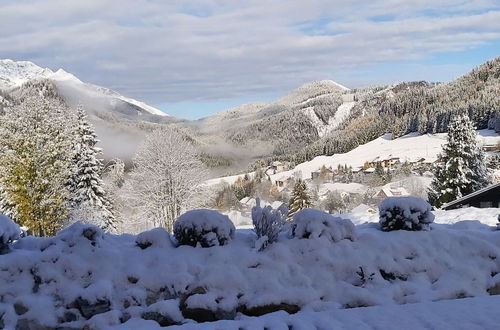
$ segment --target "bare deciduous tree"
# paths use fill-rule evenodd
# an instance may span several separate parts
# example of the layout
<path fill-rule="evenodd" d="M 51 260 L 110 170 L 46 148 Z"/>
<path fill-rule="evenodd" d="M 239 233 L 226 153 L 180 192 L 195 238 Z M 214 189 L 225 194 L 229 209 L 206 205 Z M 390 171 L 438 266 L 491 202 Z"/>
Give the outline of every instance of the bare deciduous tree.
<path fill-rule="evenodd" d="M 184 211 L 193 207 L 198 203 L 199 193 L 202 188 L 202 181 L 207 178 L 205 168 L 197 156 L 197 152 L 191 142 L 182 134 L 172 129 L 160 129 L 149 134 L 139 149 L 134 159 L 134 168 L 131 172 L 129 186 L 129 193 L 131 201 L 138 214 L 139 219 L 155 227 L 162 227 L 171 232 L 174 220 Z"/>

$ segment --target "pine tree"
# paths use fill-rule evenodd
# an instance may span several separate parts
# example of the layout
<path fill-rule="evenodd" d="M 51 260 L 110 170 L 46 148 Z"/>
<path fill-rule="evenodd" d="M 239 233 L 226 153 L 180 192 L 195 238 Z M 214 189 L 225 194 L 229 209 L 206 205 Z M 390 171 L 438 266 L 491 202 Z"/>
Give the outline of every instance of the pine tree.
<path fill-rule="evenodd" d="M 434 177 L 429 192 L 429 200 L 432 205 L 439 207 L 443 204 L 450 202 L 465 195 L 469 194 L 482 188 L 488 184 L 489 174 L 486 166 L 484 153 L 477 143 L 475 130 L 471 121 L 467 115 L 455 117 L 451 122 L 449 127 L 447 143 L 443 146 L 443 151 L 439 156 L 438 163 L 433 169 Z"/>
<path fill-rule="evenodd" d="M 303 209 L 311 206 L 310 196 L 307 191 L 307 185 L 302 179 L 298 179 L 294 186 L 292 193 L 292 197 L 291 197 L 289 202 L 289 206 L 288 219 L 292 218 L 294 214 Z"/>
<path fill-rule="evenodd" d="M 83 221 L 90 222 L 108 231 L 116 230 L 115 219 L 112 212 L 111 204 L 104 189 L 104 184 L 101 175 L 103 168 L 102 160 L 97 157 L 102 153 L 100 148 L 96 147 L 98 140 L 93 128 L 86 118 L 85 111 L 80 107 L 77 112 L 74 147 L 73 149 L 74 153 L 71 162 L 71 173 L 67 184 L 70 195 L 69 201 L 69 205 L 71 209 L 70 216 L 70 221 Z"/>
<path fill-rule="evenodd" d="M 60 227 L 67 214 L 67 191 L 64 186 L 68 176 L 69 143 L 71 139 L 67 123 L 68 110 L 60 101 L 46 98 L 34 93 L 32 97 L 29 93 L 20 104 L 5 108 L 5 113 L 0 118 L 0 185 L 2 193 L 1 202 L 2 212 L 6 213 L 21 225 L 27 227 L 32 234 L 41 236 L 54 235 Z"/>

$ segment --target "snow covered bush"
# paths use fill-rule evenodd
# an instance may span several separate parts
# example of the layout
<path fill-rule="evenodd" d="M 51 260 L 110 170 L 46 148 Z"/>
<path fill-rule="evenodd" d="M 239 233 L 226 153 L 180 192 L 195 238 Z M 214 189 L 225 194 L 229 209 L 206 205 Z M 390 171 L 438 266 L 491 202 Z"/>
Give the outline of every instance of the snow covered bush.
<path fill-rule="evenodd" d="M 90 242 L 92 246 L 100 245 L 103 239 L 103 233 L 102 229 L 94 225 L 86 224 L 80 222 L 76 222 L 70 226 L 60 231 L 57 236 L 61 241 L 66 242 L 67 245 L 71 247 L 76 246 L 81 246 L 86 245 Z"/>
<path fill-rule="evenodd" d="M 21 231 L 20 227 L 13 221 L 8 217 L 0 213 L 0 254 L 6 251 L 9 243 L 19 238 Z"/>
<path fill-rule="evenodd" d="M 303 238 L 310 239 L 324 237 L 333 242 L 337 242 L 343 239 L 355 240 L 356 237 L 354 224 L 348 219 L 337 218 L 325 212 L 313 209 L 305 209 L 300 211 L 293 216 L 293 223 L 291 229 L 291 236 L 294 238 Z"/>
<path fill-rule="evenodd" d="M 161 248 L 168 247 L 172 246 L 172 242 L 169 234 L 165 229 L 161 228 L 157 228 L 138 234 L 136 238 L 136 243 L 142 250 L 151 246 Z"/>
<path fill-rule="evenodd" d="M 189 211 L 180 216 L 174 224 L 173 228 L 175 237 L 179 245 L 185 245 L 196 246 L 199 244 L 203 247 L 209 247 L 228 244 L 230 240 L 234 237 L 235 227 L 228 217 L 214 210 L 202 209 L 198 209 Z"/>
<path fill-rule="evenodd" d="M 252 208 L 252 219 L 254 230 L 257 235 L 258 239 L 256 243 L 256 247 L 260 250 L 264 249 L 270 244 L 274 243 L 278 238 L 278 236 L 285 222 L 283 218 L 283 214 L 278 210 L 273 210 L 270 205 L 263 208 L 260 205 L 260 200 L 257 200 L 257 205 Z"/>
<path fill-rule="evenodd" d="M 431 210 L 431 205 L 424 200 L 417 197 L 408 196 L 406 197 L 390 197 L 385 199 L 381 204 L 379 208 L 380 224 L 382 231 L 402 230 L 408 230 L 412 231 L 425 230 L 429 229 L 429 224 L 434 221 L 434 216 Z"/>

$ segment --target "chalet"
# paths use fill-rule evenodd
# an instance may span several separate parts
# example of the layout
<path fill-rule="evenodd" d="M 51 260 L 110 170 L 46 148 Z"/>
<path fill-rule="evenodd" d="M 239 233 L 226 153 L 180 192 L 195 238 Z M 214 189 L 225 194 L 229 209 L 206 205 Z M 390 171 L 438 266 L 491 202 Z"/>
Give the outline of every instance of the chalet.
<path fill-rule="evenodd" d="M 271 165 L 271 167 L 275 169 L 276 173 L 278 173 L 283 171 L 287 168 L 285 168 L 285 164 L 279 161 L 274 161 Z"/>
<path fill-rule="evenodd" d="M 352 173 L 355 174 L 363 172 L 363 167 L 356 167 L 352 169 Z"/>
<path fill-rule="evenodd" d="M 466 207 L 489 208 L 500 208 L 500 183 L 497 183 L 484 188 L 470 194 L 462 197 L 456 200 L 443 205 L 441 208 L 445 210 L 448 210 Z"/>
<path fill-rule="evenodd" d="M 373 198 L 378 200 L 382 200 L 388 197 L 395 197 L 408 196 L 409 194 L 406 190 L 405 188 L 401 187 L 397 188 L 383 188 L 373 196 Z"/>
<path fill-rule="evenodd" d="M 311 178 L 312 180 L 319 179 L 327 181 L 332 181 L 334 176 L 334 171 L 330 168 L 325 167 L 321 169 L 316 171 L 311 172 Z"/>
<path fill-rule="evenodd" d="M 367 174 L 370 174 L 375 172 L 375 168 L 374 167 L 370 167 L 366 169 L 363 171 L 363 172 Z"/>
<path fill-rule="evenodd" d="M 275 184 L 281 190 L 283 188 L 289 187 L 288 186 L 293 179 L 291 178 L 281 178 L 281 179 L 276 179 Z"/>
<path fill-rule="evenodd" d="M 398 157 L 389 157 L 387 160 L 388 167 L 392 167 L 401 163 L 400 158 Z"/>
<path fill-rule="evenodd" d="M 483 145 L 483 150 L 487 152 L 492 151 L 499 151 L 499 149 L 498 145 L 494 145 L 492 144 L 490 145 Z"/>

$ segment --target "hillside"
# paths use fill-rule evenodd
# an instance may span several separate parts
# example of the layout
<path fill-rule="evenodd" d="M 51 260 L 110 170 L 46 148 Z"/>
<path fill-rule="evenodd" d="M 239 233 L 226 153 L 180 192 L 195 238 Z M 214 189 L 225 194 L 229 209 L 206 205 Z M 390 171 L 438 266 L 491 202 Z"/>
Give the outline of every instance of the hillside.
<path fill-rule="evenodd" d="M 344 153 L 359 145 L 370 141 L 386 132 L 391 132 L 395 138 L 412 132 L 427 133 L 442 133 L 447 131 L 447 127 L 451 117 L 461 113 L 468 113 L 475 123 L 478 129 L 490 128 L 500 132 L 500 56 L 474 69 L 470 72 L 449 83 L 435 84 L 420 82 L 399 83 L 392 86 L 369 88 L 354 91 L 357 102 L 353 107 L 349 116 L 338 129 L 325 136 L 300 152 L 286 159 L 298 163 L 306 161 L 321 155 L 331 155 L 337 153 Z"/>
<path fill-rule="evenodd" d="M 413 132 L 424 133 L 445 133 L 451 116 L 467 111 L 476 124 L 478 129 L 490 128 L 500 132 L 500 57 L 486 63 L 450 83 L 405 82 L 387 86 L 376 86 L 351 90 L 332 81 L 322 81 L 306 84 L 300 87 L 272 103 L 259 103 L 243 105 L 196 121 L 184 121 L 180 125 L 188 128 L 205 143 L 212 146 L 211 151 L 233 164 L 233 172 L 244 170 L 242 165 L 254 162 L 255 167 L 277 160 L 298 164 L 312 159 L 317 156 L 345 153 L 388 132 L 397 137 Z M 220 150 L 216 151 L 218 145 Z"/>
<path fill-rule="evenodd" d="M 428 162 L 436 161 L 438 154 L 442 151 L 442 146 L 446 141 L 446 133 L 428 134 L 410 133 L 410 134 L 394 139 L 388 134 L 382 135 L 371 141 L 361 145 L 345 153 L 340 153 L 329 156 L 318 156 L 311 160 L 298 164 L 292 169 L 274 174 L 270 176 L 271 182 L 282 181 L 299 175 L 302 179 L 310 179 L 312 172 L 317 171 L 323 166 L 335 168 L 346 165 L 350 166 L 354 169 L 362 167 L 367 162 L 386 159 L 392 157 L 400 158 L 400 162 L 414 162 L 420 159 L 424 159 Z M 478 130 L 478 139 L 479 145 L 493 145 L 500 142 L 500 135 L 492 130 Z M 243 174 L 213 179 L 206 182 L 212 186 L 222 181 L 232 184 Z"/>
<path fill-rule="evenodd" d="M 305 84 L 274 102 L 268 103 L 256 103 L 248 104 L 217 113 L 211 116 L 194 121 L 182 121 L 179 125 L 192 131 L 200 140 L 205 142 L 210 152 L 230 160 L 233 170 L 241 170 L 247 168 L 254 160 L 270 157 L 284 157 L 298 152 L 319 139 L 327 133 L 337 127 L 348 115 L 353 104 L 351 98 L 344 96 L 350 94 L 349 89 L 329 80 Z"/>

